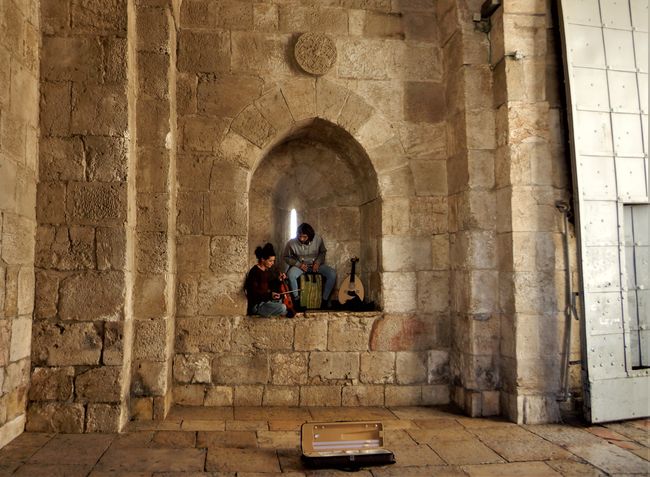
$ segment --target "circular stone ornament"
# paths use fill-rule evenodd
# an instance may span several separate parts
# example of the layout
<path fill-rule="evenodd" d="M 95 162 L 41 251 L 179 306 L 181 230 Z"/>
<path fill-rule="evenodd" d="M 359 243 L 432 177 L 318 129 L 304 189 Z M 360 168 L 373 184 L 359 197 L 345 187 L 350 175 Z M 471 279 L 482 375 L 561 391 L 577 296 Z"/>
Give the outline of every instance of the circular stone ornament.
<path fill-rule="evenodd" d="M 337 54 L 336 47 L 333 40 L 325 34 L 320 33 L 308 32 L 300 36 L 297 41 L 294 50 L 296 60 L 300 67 L 306 72 L 315 75 L 323 75 L 327 73 L 336 62 Z"/>

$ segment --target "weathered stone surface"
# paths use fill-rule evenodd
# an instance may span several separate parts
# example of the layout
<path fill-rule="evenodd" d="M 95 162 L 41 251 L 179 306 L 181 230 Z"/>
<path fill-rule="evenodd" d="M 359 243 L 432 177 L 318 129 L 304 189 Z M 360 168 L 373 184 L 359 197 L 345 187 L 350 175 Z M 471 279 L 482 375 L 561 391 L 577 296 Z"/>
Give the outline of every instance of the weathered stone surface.
<path fill-rule="evenodd" d="M 299 388 L 298 386 L 265 386 L 262 401 L 262 406 L 298 406 L 300 397 Z"/>
<path fill-rule="evenodd" d="M 41 73 L 46 80 L 53 81 L 74 81 L 78 82 L 89 81 L 99 81 L 102 71 L 101 59 L 102 59 L 100 42 L 95 38 L 45 36 L 43 39 Z"/>
<path fill-rule="evenodd" d="M 135 359 L 149 359 L 157 361 L 164 361 L 167 355 L 167 346 L 170 324 L 168 319 L 137 319 L 134 324 L 134 350 L 133 354 Z"/>
<path fill-rule="evenodd" d="M 403 314 L 385 314 L 383 318 L 376 321 L 371 332 L 370 345 L 371 351 L 385 351 L 426 350 L 434 347 L 436 330 L 432 318 L 423 314 L 421 318 L 413 315 Z"/>
<path fill-rule="evenodd" d="M 1 238 L 2 236 L 2 259 L 7 263 L 13 265 L 30 263 L 33 259 L 34 240 L 33 235 L 34 224 L 32 220 L 10 213 L 4 215 L 4 223 Z"/>
<path fill-rule="evenodd" d="M 123 313 L 124 293 L 125 295 L 124 275 L 120 272 L 105 272 L 97 273 L 89 272 L 73 275 L 61 281 L 60 290 L 59 313 L 62 319 L 69 320 L 85 320 L 89 319 L 111 321 L 120 319 Z"/>
<path fill-rule="evenodd" d="M 272 350 L 279 351 L 292 349 L 294 329 L 291 320 L 288 321 L 281 318 L 277 319 L 267 319 L 245 318 L 233 325 L 232 344 L 232 349 L 247 352 L 255 350 Z"/>
<path fill-rule="evenodd" d="M 92 323 L 69 323 L 56 325 L 45 322 L 36 322 L 33 326 L 32 362 L 36 365 L 58 366 L 79 365 L 98 365 L 100 360 L 102 343 L 98 328 Z"/>
<path fill-rule="evenodd" d="M 215 191 L 207 194 L 206 201 L 206 207 L 204 221 L 204 230 L 207 234 L 214 235 L 237 235 L 242 236 L 246 235 L 248 215 L 247 212 L 246 195 L 242 194 Z"/>
<path fill-rule="evenodd" d="M 163 361 L 156 361 L 140 360 L 133 368 L 131 382 L 131 394 L 137 396 L 159 396 L 164 395 L 168 390 L 169 374 L 169 366 L 167 362 Z M 156 412 L 156 406 L 154 401 L 154 415 Z"/>
<path fill-rule="evenodd" d="M 309 357 L 308 353 L 276 353 L 270 355 L 269 363 L 271 375 L 270 382 L 276 385 L 288 385 L 307 384 Z M 297 393 L 294 397 L 297 399 Z"/>
<path fill-rule="evenodd" d="M 295 338 L 294 349 L 297 351 L 325 351 L 327 348 L 327 334 L 328 322 L 325 320 L 310 319 L 309 321 L 298 321 L 295 325 Z"/>
<path fill-rule="evenodd" d="M 354 386 L 344 386 L 342 389 L 342 406 L 384 406 L 384 386 L 372 386 L 356 385 Z"/>
<path fill-rule="evenodd" d="M 210 383 L 211 377 L 211 362 L 209 354 L 201 353 L 202 354 L 182 355 L 176 355 L 174 358 L 173 375 L 176 382 L 185 383 Z"/>
<path fill-rule="evenodd" d="M 202 275 L 198 284 L 197 297 L 198 312 L 202 315 L 224 315 L 241 314 L 245 313 L 246 308 L 245 297 L 242 291 L 242 275 L 239 273 L 229 273 L 218 276 L 212 275 Z"/>
<path fill-rule="evenodd" d="M 126 258 L 126 231 L 122 228 L 110 228 L 99 227 L 95 229 L 97 265 L 98 270 L 123 270 Z"/>
<path fill-rule="evenodd" d="M 249 104 L 260 95 L 262 84 L 261 79 L 253 77 L 230 76 L 221 75 L 214 77 L 200 77 L 198 82 L 197 93 L 198 111 L 212 115 L 231 118 L 235 117 Z"/>
<path fill-rule="evenodd" d="M 177 257 L 177 265 L 179 272 L 204 272 L 208 270 L 210 249 L 210 237 L 201 235 L 181 235 L 177 237 L 177 249 L 176 253 Z"/>
<path fill-rule="evenodd" d="M 209 247 L 210 251 L 210 270 L 215 273 L 230 272 L 237 272 L 246 273 L 247 270 L 246 251 L 248 243 L 245 237 L 227 236 L 217 236 L 211 238 Z"/>
<path fill-rule="evenodd" d="M 32 329 L 32 322 L 31 317 L 17 317 L 11 321 L 11 338 L 9 360 L 14 362 L 30 356 L 30 352 Z M 22 290 L 23 294 L 32 293 L 33 285 L 31 290 Z M 19 290 L 19 297 L 21 296 L 20 289 Z"/>
<path fill-rule="evenodd" d="M 266 120 L 270 124 L 274 127 L 277 132 L 282 132 L 289 129 L 294 121 L 286 101 L 282 93 L 279 89 L 275 89 L 260 97 L 255 103 L 255 105 L 261 114 Z"/>
<path fill-rule="evenodd" d="M 300 406 L 341 406 L 341 386 L 328 386 L 322 385 L 320 386 L 300 386 Z"/>
<path fill-rule="evenodd" d="M 102 182 L 122 182 L 126 180 L 127 170 L 127 142 L 124 138 L 114 137 L 108 137 L 86 136 L 84 139 L 84 150 L 86 162 L 88 180 Z"/>
<path fill-rule="evenodd" d="M 68 184 L 66 213 L 72 223 L 83 225 L 109 225 L 118 226 L 126 217 L 126 188 L 123 184 L 101 183 L 80 183 L 74 182 Z"/>
<path fill-rule="evenodd" d="M 432 384 L 443 383 L 449 381 L 449 355 L 448 351 L 440 350 L 432 350 L 428 352 L 427 365 L 428 372 L 427 383 Z"/>
<path fill-rule="evenodd" d="M 118 366 L 123 364 L 124 344 L 124 339 L 125 329 L 130 330 L 131 325 L 120 322 L 106 322 L 104 325 L 104 338 L 102 356 L 102 364 L 113 366 Z"/>
<path fill-rule="evenodd" d="M 385 406 L 411 406 L 420 405 L 422 401 L 422 390 L 420 386 L 409 386 L 387 385 L 385 388 Z"/>
<path fill-rule="evenodd" d="M 395 352 L 367 352 L 360 354 L 360 382 L 372 384 L 383 384 L 395 382 Z"/>
<path fill-rule="evenodd" d="M 146 275 L 138 274 L 135 276 L 134 297 L 134 311 L 137 318 L 144 319 L 163 318 L 168 310 L 169 304 L 169 298 L 167 294 L 167 280 L 165 274 Z"/>
<path fill-rule="evenodd" d="M 325 383 L 332 380 L 353 379 L 357 379 L 359 375 L 359 353 L 347 352 L 314 352 L 310 354 L 309 369 L 309 376 L 311 381 L 315 383 Z"/>
<path fill-rule="evenodd" d="M 289 75 L 291 71 L 290 64 L 286 58 L 290 42 L 290 35 L 267 35 L 258 33 L 240 32 L 231 32 L 232 52 L 231 68 L 233 72 L 241 73 Z"/>
<path fill-rule="evenodd" d="M 370 333 L 375 319 L 363 318 L 355 318 L 351 317 L 346 319 L 333 321 L 329 324 L 328 333 L 328 351 L 364 351 L 368 349 Z"/>
<path fill-rule="evenodd" d="M 226 386 L 210 386 L 207 391 L 205 398 L 204 406 L 233 406 L 233 391 L 232 387 Z"/>
<path fill-rule="evenodd" d="M 174 402 L 180 405 L 199 406 L 204 405 L 205 389 L 204 385 L 197 384 L 193 385 L 176 385 L 173 389 L 173 394 Z"/>
<path fill-rule="evenodd" d="M 260 385 L 243 385 L 241 386 L 235 386 L 234 391 L 234 406 L 261 406 L 263 397 L 264 386 Z"/>
<path fill-rule="evenodd" d="M 195 32 L 188 30 L 181 30 L 179 35 L 178 60 L 179 70 L 183 72 L 217 72 L 230 64 L 230 40 L 227 32 Z"/>
<path fill-rule="evenodd" d="M 395 370 L 396 380 L 397 384 L 409 384 L 422 383 L 426 382 L 427 370 L 427 352 L 396 352 Z"/>
<path fill-rule="evenodd" d="M 89 404 L 88 406 L 86 420 L 86 432 L 111 433 L 116 433 L 120 431 L 120 419 L 122 411 L 120 404 Z"/>
<path fill-rule="evenodd" d="M 31 432 L 51 432 L 74 433 L 82 433 L 84 430 L 84 420 L 85 412 L 84 405 L 80 403 L 63 403 L 59 402 L 39 403 L 33 402 L 27 410 L 27 418 L 26 431 Z"/>
<path fill-rule="evenodd" d="M 37 248 L 35 260 L 37 266 L 62 270 L 72 270 L 91 269 L 95 268 L 95 230 L 91 227 L 73 226 L 69 228 L 63 227 L 57 227 L 39 226 L 37 230 Z"/>
<path fill-rule="evenodd" d="M 248 140 L 252 143 L 261 148 L 268 144 L 271 139 L 275 136 L 276 132 L 275 128 L 263 116 L 254 105 L 250 105 L 238 114 L 233 121 L 231 125 L 232 130 Z"/>
<path fill-rule="evenodd" d="M 79 375 L 75 378 L 75 390 L 77 399 L 81 401 L 100 402 L 120 402 L 121 378 L 121 367 L 117 366 L 104 366 L 97 368 L 91 369 Z"/>
<path fill-rule="evenodd" d="M 242 354 L 222 354 L 216 356 L 212 364 L 212 379 L 215 384 L 266 384 L 269 379 L 269 360 L 267 354 L 240 355 Z"/>
<path fill-rule="evenodd" d="M 180 318 L 176 320 L 176 342 L 175 349 L 177 353 L 192 353 L 209 352 L 213 353 L 222 351 L 226 351 L 230 349 L 232 326 L 231 319 L 223 317 L 196 317 L 194 318 Z"/>

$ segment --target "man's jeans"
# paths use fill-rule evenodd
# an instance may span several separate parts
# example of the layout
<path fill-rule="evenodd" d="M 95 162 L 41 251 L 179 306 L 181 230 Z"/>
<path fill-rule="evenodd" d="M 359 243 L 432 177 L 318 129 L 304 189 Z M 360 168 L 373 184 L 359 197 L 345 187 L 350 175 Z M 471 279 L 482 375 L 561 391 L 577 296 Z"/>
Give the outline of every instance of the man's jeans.
<path fill-rule="evenodd" d="M 282 303 L 278 301 L 266 301 L 253 306 L 251 311 L 255 314 L 260 315 L 266 317 L 272 316 L 285 315 L 287 311 L 286 306 Z"/>
<path fill-rule="evenodd" d="M 334 287 L 336 280 L 336 270 L 326 265 L 320 265 L 317 273 L 321 274 L 326 279 L 323 288 L 323 292 L 322 299 L 326 301 L 329 297 Z M 289 282 L 290 290 L 298 290 L 298 279 L 304 272 L 298 267 L 293 266 L 288 269 L 287 275 Z M 293 292 L 294 300 L 298 300 L 298 292 Z M 312 268 L 310 266 L 307 272 L 312 272 Z"/>

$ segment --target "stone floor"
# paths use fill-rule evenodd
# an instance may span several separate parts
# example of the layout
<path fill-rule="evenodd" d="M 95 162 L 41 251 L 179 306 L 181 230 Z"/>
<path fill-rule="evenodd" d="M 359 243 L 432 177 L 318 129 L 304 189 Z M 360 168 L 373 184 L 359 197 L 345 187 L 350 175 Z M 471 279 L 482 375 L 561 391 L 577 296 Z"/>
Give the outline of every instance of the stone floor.
<path fill-rule="evenodd" d="M 170 477 L 227 476 L 247 477 L 276 475 L 289 476 L 343 476 L 351 473 L 332 470 L 307 471 L 300 463 L 299 427 L 305 421 L 362 420 L 382 420 L 385 428 L 385 447 L 395 453 L 397 463 L 391 466 L 367 468 L 353 474 L 360 477 L 479 476 L 520 477 L 547 476 L 649 475 L 650 418 L 589 427 L 581 423 L 554 425 L 520 426 L 497 419 L 471 419 L 437 408 L 414 407 L 404 408 L 222 408 L 175 407 L 164 422 L 133 422 L 124 434 L 90 434 L 82 435 L 25 433 L 0 450 L 0 475 L 39 477 L 76 476 Z"/>

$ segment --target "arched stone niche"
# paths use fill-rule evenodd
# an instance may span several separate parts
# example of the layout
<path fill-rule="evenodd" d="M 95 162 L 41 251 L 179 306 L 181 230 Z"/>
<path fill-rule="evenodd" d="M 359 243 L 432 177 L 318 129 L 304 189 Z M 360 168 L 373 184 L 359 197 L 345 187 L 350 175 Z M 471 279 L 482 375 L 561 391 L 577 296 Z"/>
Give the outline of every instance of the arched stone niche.
<path fill-rule="evenodd" d="M 249 190 L 249 255 L 254 262 L 254 247 L 268 241 L 275 245 L 279 264 L 283 268 L 282 251 L 292 232 L 289 223 L 291 210 L 296 209 L 297 223 L 308 222 L 323 236 L 328 249 L 327 263 L 337 268 L 337 287 L 350 271 L 350 257 L 357 256 L 361 261 L 357 270 L 366 286 L 368 299 L 380 304 L 381 294 L 378 253 L 381 236 L 381 206 L 375 171 L 362 147 L 344 129 L 327 121 L 316 118 L 305 123 L 268 152 L 252 175 Z"/>

